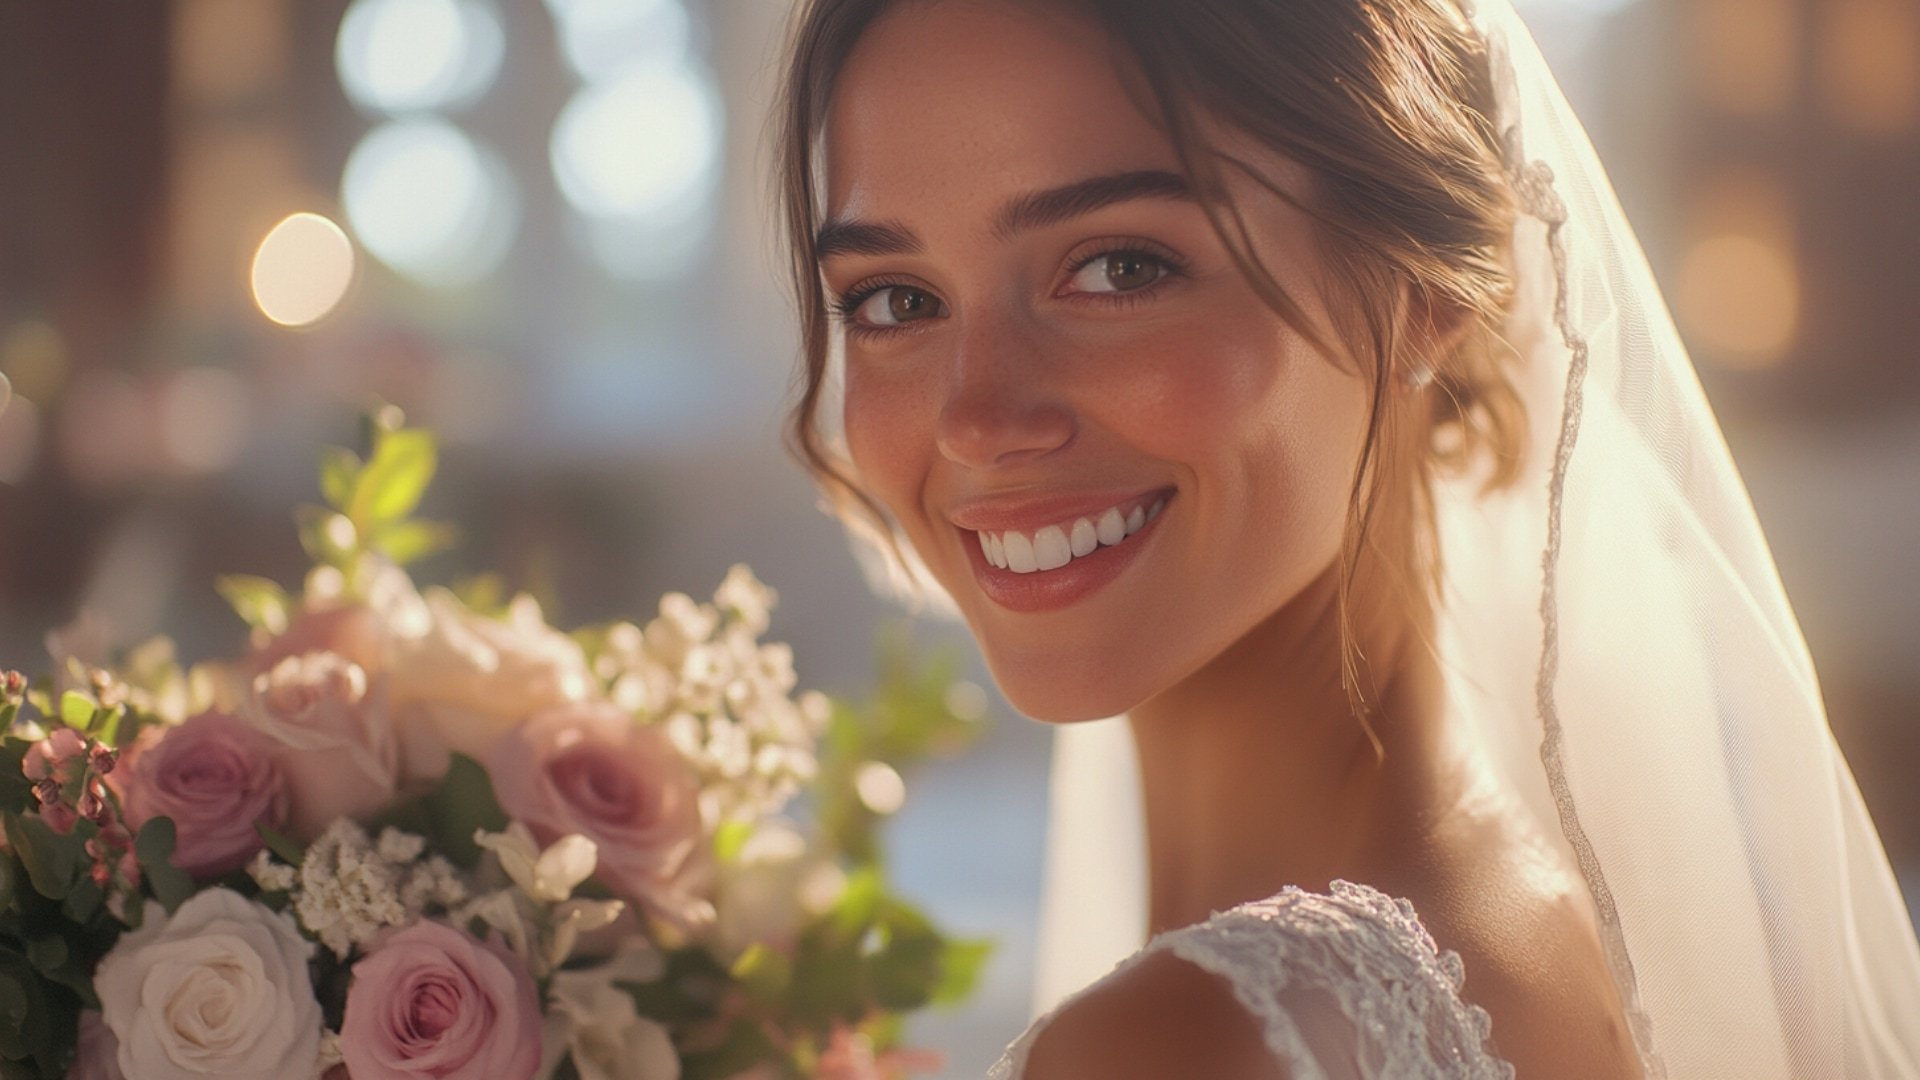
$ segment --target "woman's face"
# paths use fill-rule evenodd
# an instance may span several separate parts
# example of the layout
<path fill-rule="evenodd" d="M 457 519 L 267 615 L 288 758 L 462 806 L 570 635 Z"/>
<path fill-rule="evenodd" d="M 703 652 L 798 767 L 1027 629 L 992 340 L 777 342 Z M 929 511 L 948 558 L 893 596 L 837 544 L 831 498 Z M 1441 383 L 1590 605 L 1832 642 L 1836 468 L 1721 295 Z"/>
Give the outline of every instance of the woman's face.
<path fill-rule="evenodd" d="M 1317 354 L 1253 291 L 1182 184 L 1174 148 L 1133 103 L 1103 35 L 1079 18 L 1004 2 L 951 1 L 895 5 L 865 33 L 842 73 L 827 117 L 822 274 L 845 311 L 846 433 L 854 465 L 963 612 L 1008 700 L 1037 719 L 1076 720 L 1119 714 L 1187 679 L 1328 571 L 1339 551 L 1350 485 L 1366 425 L 1368 386 L 1351 368 Z M 1308 219 L 1300 211 L 1235 174 L 1232 191 L 1267 267 L 1320 328 L 1328 325 Z M 1276 154 L 1234 149 L 1292 191 L 1305 193 L 1302 172 Z"/>

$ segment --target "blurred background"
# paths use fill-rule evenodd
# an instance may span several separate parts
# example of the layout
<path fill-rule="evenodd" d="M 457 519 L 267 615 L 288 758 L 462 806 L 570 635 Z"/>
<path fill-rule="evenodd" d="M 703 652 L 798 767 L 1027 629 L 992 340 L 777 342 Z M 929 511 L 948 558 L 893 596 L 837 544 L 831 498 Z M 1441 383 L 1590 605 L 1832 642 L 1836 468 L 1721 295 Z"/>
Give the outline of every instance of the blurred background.
<path fill-rule="evenodd" d="M 28 0 L 0 5 L 0 366 L 15 394 L 0 418 L 0 662 L 42 668 L 42 634 L 90 609 L 124 646 L 166 629 L 192 659 L 233 651 L 244 630 L 210 586 L 216 572 L 253 572 L 293 583 L 305 567 L 289 511 L 315 497 L 318 448 L 355 442 L 359 413 L 378 397 L 443 435 L 443 470 L 423 512 L 462 523 L 463 546 L 421 567 L 429 580 L 494 567 L 557 598 L 562 623 L 647 614 L 662 591 L 710 592 L 731 562 L 746 560 L 781 593 L 772 636 L 793 643 L 805 686 L 856 695 L 872 682 L 875 633 L 895 614 L 868 592 L 844 541 L 778 438 L 797 348 L 776 252 L 765 130 L 789 0 Z M 1741 464 L 1821 673 L 1832 719 L 1911 899 L 1920 886 L 1920 572 L 1920 392 L 1920 0 L 1523 0 L 1523 9 L 1612 172 Z M 1002 720 L 975 754 L 918 774 L 890 837 L 899 884 L 955 932 L 1002 941 L 979 996 L 963 1010 L 920 1020 L 917 1040 L 948 1052 L 951 1076 L 978 1076 L 1027 1017 L 1050 738 L 995 700 Z M 954 626 L 919 625 L 922 643 L 966 645 Z"/>

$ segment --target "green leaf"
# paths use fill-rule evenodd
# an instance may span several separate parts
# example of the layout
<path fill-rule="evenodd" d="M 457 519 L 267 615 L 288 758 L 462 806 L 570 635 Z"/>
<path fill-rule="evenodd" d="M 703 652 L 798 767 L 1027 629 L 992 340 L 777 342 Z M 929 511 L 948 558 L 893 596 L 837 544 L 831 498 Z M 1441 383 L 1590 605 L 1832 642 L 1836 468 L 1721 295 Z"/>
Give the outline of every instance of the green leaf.
<path fill-rule="evenodd" d="M 150 818 L 141 828 L 135 840 L 135 855 L 148 885 L 154 896 L 170 914 L 194 892 L 194 883 L 190 876 L 173 864 L 172 857 L 176 848 L 175 824 L 167 816 Z"/>
<path fill-rule="evenodd" d="M 84 734 L 90 726 L 98 706 L 94 699 L 80 691 L 70 690 L 64 692 L 60 700 L 59 713 L 61 723 Z"/>
<path fill-rule="evenodd" d="M 403 519 L 414 511 L 437 469 L 437 445 L 432 433 L 423 429 L 401 429 L 382 432 L 377 438 L 372 456 L 361 472 L 347 514 L 357 527 L 368 532 L 380 525 Z"/>
<path fill-rule="evenodd" d="M 304 860 L 304 847 L 294 839 L 273 829 L 262 822 L 257 821 L 253 824 L 255 831 L 262 839 L 267 849 L 274 857 L 294 867 L 300 867 Z"/>
<path fill-rule="evenodd" d="M 69 957 L 69 952 L 66 942 L 59 936 L 44 936 L 28 942 L 26 952 L 29 962 L 42 973 L 52 972 L 65 965 Z"/>
<path fill-rule="evenodd" d="M 250 626 L 274 634 L 283 633 L 287 628 L 291 606 L 288 596 L 278 583 L 263 577 L 239 574 L 217 576 L 215 583 L 216 590 L 226 599 L 238 616 Z"/>
<path fill-rule="evenodd" d="M 995 949 L 995 942 L 984 939 L 947 941 L 941 959 L 941 975 L 932 992 L 930 1003 L 945 1006 L 959 1004 L 974 994 L 980 977 Z"/>
<path fill-rule="evenodd" d="M 730 969 L 730 973 L 747 991 L 749 995 L 763 1004 L 776 1005 L 784 999 L 792 979 L 793 967 L 791 959 L 783 953 L 759 942 L 747 947 Z"/>
<path fill-rule="evenodd" d="M 51 900 L 63 899 L 79 877 L 84 858 L 83 842 L 74 835 L 61 836 L 38 817 L 9 812 L 5 816 L 4 827 L 9 845 L 20 859 L 36 892 Z"/>
<path fill-rule="evenodd" d="M 91 920 L 98 911 L 105 898 L 103 890 L 89 877 L 83 876 L 72 886 L 63 900 L 61 908 L 64 916 L 73 922 L 83 924 Z"/>
<path fill-rule="evenodd" d="M 872 868 L 864 868 L 851 875 L 830 913 L 830 923 L 837 938 L 842 941 L 856 940 L 873 925 L 885 892 L 879 872 Z"/>
<path fill-rule="evenodd" d="M 328 446 L 321 451 L 319 482 L 322 493 L 328 504 L 336 510 L 345 511 L 349 509 L 362 468 L 362 461 L 352 451 L 342 447 Z"/>
<path fill-rule="evenodd" d="M 370 831 L 377 834 L 381 828 L 389 826 L 426 837 L 431 848 L 462 868 L 469 869 L 478 864 L 482 851 L 472 840 L 477 828 L 497 833 L 505 830 L 509 819 L 497 804 L 486 770 L 471 757 L 455 753 L 444 778 L 436 789 L 426 795 L 397 804 L 370 822 Z"/>
<path fill-rule="evenodd" d="M 403 566 L 454 546 L 458 538 L 458 529 L 450 523 L 407 519 L 382 526 L 375 535 L 371 546 L 396 564 Z"/>

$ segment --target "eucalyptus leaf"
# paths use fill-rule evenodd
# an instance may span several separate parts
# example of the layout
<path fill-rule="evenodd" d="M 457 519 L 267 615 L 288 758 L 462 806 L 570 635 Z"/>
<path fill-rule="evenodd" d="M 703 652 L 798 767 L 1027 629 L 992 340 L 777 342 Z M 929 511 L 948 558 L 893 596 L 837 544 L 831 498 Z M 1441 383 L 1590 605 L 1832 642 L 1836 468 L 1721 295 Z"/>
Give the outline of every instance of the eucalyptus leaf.
<path fill-rule="evenodd" d="M 4 826 L 8 843 L 25 868 L 35 891 L 49 899 L 62 900 L 78 879 L 84 855 L 82 840 L 72 835 L 61 836 L 38 817 L 9 812 L 5 814 Z"/>
<path fill-rule="evenodd" d="M 194 883 L 190 876 L 173 864 L 172 857 L 176 849 L 176 834 L 174 822 L 166 816 L 151 817 L 141 828 L 133 846 L 137 861 L 154 896 L 170 914 L 194 892 Z"/>
<path fill-rule="evenodd" d="M 86 694 L 76 690 L 69 690 L 64 692 L 60 700 L 59 715 L 61 722 L 67 726 L 83 733 L 89 729 L 98 706 L 97 702 Z"/>

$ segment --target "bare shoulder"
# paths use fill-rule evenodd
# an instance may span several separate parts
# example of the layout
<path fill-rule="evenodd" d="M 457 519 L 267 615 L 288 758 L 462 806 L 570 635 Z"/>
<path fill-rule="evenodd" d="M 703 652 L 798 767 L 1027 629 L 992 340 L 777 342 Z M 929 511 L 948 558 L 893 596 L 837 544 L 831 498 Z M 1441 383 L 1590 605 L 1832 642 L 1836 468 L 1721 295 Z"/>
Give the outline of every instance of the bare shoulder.
<path fill-rule="evenodd" d="M 1485 1009 L 1492 1020 L 1490 1047 L 1522 1077 L 1546 1075 L 1577 1080 L 1638 1080 L 1643 1075 L 1600 939 L 1591 900 L 1577 874 L 1526 855 L 1483 855 L 1470 868 L 1442 874 L 1424 888 L 1408 889 L 1423 923 L 1441 947 L 1459 953 L 1466 975 L 1462 998 Z"/>
<path fill-rule="evenodd" d="M 1221 1080 L 1286 1080 L 1288 1073 L 1274 1060 L 1253 1017 L 1238 1003 L 1228 985 L 1221 979 L 1172 954 L 1161 951 L 1074 999 L 1040 1033 L 1025 1066 L 1024 1080 L 1157 1080 L 1177 1076 L 1209 1077 Z"/>

